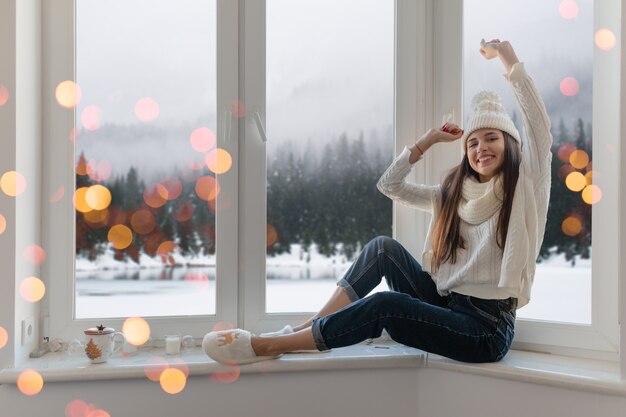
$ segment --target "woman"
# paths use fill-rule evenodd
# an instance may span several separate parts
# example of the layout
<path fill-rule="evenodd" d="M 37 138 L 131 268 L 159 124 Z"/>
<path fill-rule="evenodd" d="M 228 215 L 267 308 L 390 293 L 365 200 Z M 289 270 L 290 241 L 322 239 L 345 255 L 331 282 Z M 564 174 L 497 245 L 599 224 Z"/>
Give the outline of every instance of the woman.
<path fill-rule="evenodd" d="M 489 362 L 501 360 L 509 349 L 513 338 L 516 309 L 528 303 L 535 269 L 535 261 L 542 243 L 548 207 L 550 186 L 551 143 L 550 122 L 543 103 L 531 77 L 526 73 L 509 42 L 496 39 L 488 43 L 481 42 L 480 52 L 487 60 L 498 56 L 505 67 L 506 75 L 522 112 L 527 139 L 523 147 L 518 131 L 494 92 L 479 92 L 472 101 L 472 113 L 465 132 L 453 123 L 438 129 L 431 129 L 398 156 L 379 180 L 378 189 L 396 202 L 433 213 L 421 265 L 396 240 L 380 236 L 370 241 L 339 283 L 334 293 L 324 307 L 313 317 L 299 326 L 257 336 L 240 329 L 208 333 L 204 338 L 203 349 L 213 359 L 226 363 L 248 363 L 277 357 L 286 352 L 298 350 L 325 350 L 354 344 L 380 336 L 384 328 L 396 342 L 465 362 Z M 462 162 L 448 174 L 441 186 L 417 185 L 404 180 L 413 166 L 433 144 L 458 140 L 462 143 L 464 154 Z M 379 283 L 384 275 L 391 290 L 365 297 Z"/>

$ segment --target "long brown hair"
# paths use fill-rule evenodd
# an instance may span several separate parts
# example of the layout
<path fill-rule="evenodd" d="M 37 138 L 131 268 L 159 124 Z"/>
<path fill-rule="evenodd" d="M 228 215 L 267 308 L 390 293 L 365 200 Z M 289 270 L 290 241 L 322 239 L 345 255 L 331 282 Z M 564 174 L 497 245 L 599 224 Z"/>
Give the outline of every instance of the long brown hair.
<path fill-rule="evenodd" d="M 460 219 L 457 210 L 461 198 L 464 179 L 472 174 L 479 181 L 479 174 L 473 170 L 469 163 L 466 151 L 462 162 L 448 173 L 442 185 L 442 208 L 431 237 L 431 243 L 433 250 L 432 264 L 431 268 L 433 272 L 437 271 L 441 264 L 449 261 L 453 264 L 456 263 L 456 252 L 459 247 L 465 250 L 465 241 L 460 234 Z M 521 160 L 521 150 L 516 140 L 506 132 L 503 131 L 505 145 L 502 165 L 500 171 L 503 188 L 503 202 L 500 210 L 496 235 L 498 248 L 503 249 L 505 245 L 515 188 L 519 177 L 519 167 Z"/>

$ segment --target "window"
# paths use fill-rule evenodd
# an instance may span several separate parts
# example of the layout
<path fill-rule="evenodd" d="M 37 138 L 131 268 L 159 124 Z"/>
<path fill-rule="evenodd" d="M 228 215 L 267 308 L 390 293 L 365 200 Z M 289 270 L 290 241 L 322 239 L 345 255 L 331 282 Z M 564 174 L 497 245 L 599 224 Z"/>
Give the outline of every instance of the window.
<path fill-rule="evenodd" d="M 50 301 L 44 314 L 50 315 L 50 335 L 72 340 L 86 327 L 105 319 L 108 324 L 119 329 L 128 316 L 154 317 L 151 335 L 158 338 L 168 331 L 201 335 L 220 321 L 236 323 L 236 292 L 237 284 L 236 249 L 237 187 L 237 174 L 221 155 L 237 156 L 237 133 L 237 7 L 230 2 L 190 0 L 182 7 L 169 1 L 158 5 L 140 0 L 101 3 L 88 0 L 67 1 L 52 13 L 48 22 L 56 28 L 51 34 L 50 75 L 43 86 L 47 94 L 62 91 L 64 80 L 76 81 L 81 94 L 78 103 L 64 103 L 62 98 L 48 104 L 53 141 L 45 152 L 50 155 L 45 184 L 51 198 L 43 204 L 51 219 L 45 222 L 45 245 L 49 250 Z"/>
<path fill-rule="evenodd" d="M 376 182 L 393 158 L 394 2 L 377 0 L 309 1 L 271 0 L 266 3 L 266 41 L 267 199 L 266 313 L 316 312 L 334 291 L 335 285 L 367 242 L 376 235 L 392 235 L 392 202 L 376 189 Z M 383 280 L 379 290 L 388 288 Z"/>
<path fill-rule="evenodd" d="M 504 78 L 502 64 L 486 62 L 477 52 L 480 39 L 505 38 L 510 40 L 540 90 L 550 116 L 554 141 L 552 187 L 546 232 L 533 287 L 531 303 L 518 311 L 516 346 L 545 349 L 537 345 L 562 346 L 565 352 L 572 348 L 594 350 L 600 357 L 616 359 L 617 343 L 617 255 L 610 243 L 613 235 L 604 219 L 616 218 L 617 206 L 613 197 L 617 194 L 615 144 L 604 132 L 613 116 L 606 102 L 598 99 L 605 96 L 608 87 L 605 82 L 611 73 L 609 56 L 618 52 L 614 48 L 604 49 L 597 35 L 602 28 L 612 28 L 603 6 L 591 0 L 555 2 L 549 6 L 539 1 L 520 3 L 505 1 L 490 2 L 466 0 L 463 5 L 463 80 L 464 116 L 469 109 L 469 101 L 477 90 L 488 88 L 500 92 L 505 106 L 523 132 L 517 104 Z M 535 25 L 551 29 L 548 37 L 545 30 L 538 31 L 528 30 Z M 580 185 L 572 183 L 575 178 L 584 179 Z M 591 240 L 594 247 L 592 263 L 591 256 Z"/>
<path fill-rule="evenodd" d="M 476 39 L 487 37 L 487 41 L 501 33 L 508 34 L 541 93 L 551 120 L 554 141 L 552 161 L 552 186 L 546 231 L 533 285 L 532 302 L 518 312 L 518 318 L 585 324 L 591 324 L 591 267 L 592 205 L 590 200 L 583 200 L 593 188 L 592 131 L 593 63 L 593 0 L 564 2 L 560 8 L 555 5 L 547 8 L 545 2 L 483 1 L 467 0 L 464 9 L 464 115 L 469 115 L 471 97 L 481 89 L 496 89 L 502 93 L 503 104 L 513 119 L 519 132 L 523 131 L 519 107 L 506 81 L 502 76 L 503 68 L 497 61 L 493 66 L 477 53 Z M 556 28 L 553 35 L 547 37 L 541 32 L 528 33 L 528 27 L 539 22 Z M 568 177 L 571 186 L 575 191 L 565 185 Z M 582 181 L 575 185 L 575 178 Z"/>
<path fill-rule="evenodd" d="M 102 2 L 89 0 L 77 0 L 76 5 L 76 81 L 83 95 L 76 107 L 76 125 L 72 135 L 76 158 L 76 236 L 75 319 L 95 319 L 128 317 L 215 315 L 216 310 L 215 223 L 216 199 L 220 189 L 218 176 L 233 167 L 225 160 L 220 168 L 214 155 L 225 152 L 217 142 L 216 38 L 216 1 L 188 1 L 185 8 L 170 1 L 156 5 L 145 1 Z"/>
<path fill-rule="evenodd" d="M 272 225 L 279 239 L 282 229 L 271 210 L 272 163 L 289 158 L 289 148 L 278 144 L 293 133 L 280 133 L 281 111 L 288 113 L 294 109 L 280 107 L 281 97 L 277 82 L 294 83 L 286 77 L 291 72 L 281 63 L 278 70 L 272 69 L 272 31 L 281 29 L 270 25 L 275 15 L 273 0 L 239 2 L 215 0 L 215 110 L 214 123 L 217 146 L 227 149 L 237 168 L 217 176 L 221 191 L 216 200 L 215 231 L 216 250 L 215 309 L 197 316 L 157 317 L 150 319 L 155 337 L 170 332 L 184 332 L 200 336 L 219 322 L 228 322 L 257 332 L 305 318 L 310 307 L 302 304 L 293 308 L 271 305 L 271 280 L 267 281 L 272 252 L 282 250 L 273 239 Z M 413 142 L 416 136 L 441 121 L 442 115 L 451 114 L 461 121 L 464 92 L 463 47 L 479 40 L 464 39 L 462 29 L 466 10 L 477 2 L 437 2 L 427 3 L 396 0 L 394 6 L 394 36 L 393 111 L 382 101 L 372 115 L 386 115 L 386 122 L 376 122 L 378 138 L 382 141 L 390 136 L 385 129 L 391 126 L 395 145 L 392 155 Z M 617 188 L 619 142 L 611 140 L 619 135 L 619 120 L 614 109 L 619 108 L 619 94 L 613 86 L 619 78 L 619 59 L 617 49 L 602 51 L 595 47 L 593 60 L 593 163 L 604 170 L 597 183 L 604 193 L 601 202 L 593 207 L 593 262 L 591 272 L 591 324 L 558 323 L 552 319 L 539 321 L 518 317 L 515 347 L 593 355 L 605 358 L 615 358 L 617 350 L 617 289 L 618 235 L 613 232 L 615 224 L 595 219 L 618 219 L 619 196 Z M 94 320 L 74 317 L 74 266 L 74 208 L 69 191 L 74 187 L 76 158 L 80 158 L 67 138 L 83 110 L 61 108 L 56 102 L 46 98 L 44 154 L 44 197 L 52 197 L 62 184 L 66 195 L 57 202 L 43 201 L 44 241 L 50 262 L 43 266 L 50 295 L 43 307 L 43 314 L 50 316 L 51 336 L 71 339 Z M 44 28 L 47 34 L 45 59 L 44 96 L 53 98 L 55 88 L 63 80 L 81 80 L 81 67 L 76 54 L 80 54 L 80 41 L 74 46 L 74 5 L 82 1 L 62 0 L 53 8 L 46 5 Z M 419 212 L 393 206 L 393 234 L 415 254 L 419 254 L 429 219 Z M 447 168 L 458 162 L 459 150 L 455 144 L 435 147 L 413 173 L 415 181 L 436 183 Z M 619 14 L 608 3 L 594 2 L 594 33 L 605 26 L 618 34 Z M 354 17 L 371 3 L 342 3 Z M 301 64 L 321 55 L 314 50 L 305 50 Z M 346 139 L 359 138 L 359 129 L 346 128 Z M 119 328 L 123 318 L 110 318 L 106 323 Z M 307 242 L 302 236 L 281 243 Z M 521 59 L 530 59 L 531 53 L 520 50 Z M 283 13 L 290 5 L 276 1 Z M 532 69 L 531 73 L 538 82 L 540 74 Z M 126 13 L 130 3 L 116 13 Z M 328 14 L 339 12 L 335 4 Z M 165 112 L 166 100 L 158 103 Z M 343 26 L 347 28 L 351 21 L 346 18 Z M 364 141 L 371 130 L 364 130 Z M 300 76 L 312 75 L 299 70 Z M 380 48 L 389 55 L 388 47 Z M 381 152 L 381 159 L 390 157 Z"/>

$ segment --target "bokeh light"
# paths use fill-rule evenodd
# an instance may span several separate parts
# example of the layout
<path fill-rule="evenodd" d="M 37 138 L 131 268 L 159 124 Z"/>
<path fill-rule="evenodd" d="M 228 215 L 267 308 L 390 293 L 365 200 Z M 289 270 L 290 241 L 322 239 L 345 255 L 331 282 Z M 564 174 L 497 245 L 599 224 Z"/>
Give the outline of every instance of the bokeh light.
<path fill-rule="evenodd" d="M 278 236 L 278 234 L 274 226 L 270 224 L 266 224 L 266 246 L 269 247 L 276 243 Z"/>
<path fill-rule="evenodd" d="M 232 165 L 232 158 L 228 151 L 224 149 L 220 148 L 216 148 L 208 153 L 205 158 L 208 169 L 216 174 L 223 174 L 229 171 Z"/>
<path fill-rule="evenodd" d="M 161 207 L 168 201 L 162 197 L 159 193 L 155 184 L 144 189 L 143 196 L 144 201 L 149 207 L 156 208 Z"/>
<path fill-rule="evenodd" d="M 80 117 L 82 124 L 85 129 L 90 131 L 94 131 L 100 128 L 102 116 L 100 108 L 94 105 L 89 105 L 83 109 Z"/>
<path fill-rule="evenodd" d="M 103 160 L 98 163 L 94 160 L 90 160 L 86 167 L 86 172 L 90 179 L 94 181 L 106 181 L 110 177 L 112 170 L 111 163 L 107 160 Z"/>
<path fill-rule="evenodd" d="M 82 400 L 77 399 L 71 401 L 66 405 L 65 410 L 65 417 L 89 417 L 91 413 L 98 409 L 95 404 L 89 404 Z"/>
<path fill-rule="evenodd" d="M 208 151 L 215 146 L 216 142 L 216 135 L 211 129 L 204 127 L 201 128 L 198 128 L 193 131 L 190 136 L 190 143 L 192 147 L 195 151 L 203 153 Z"/>
<path fill-rule="evenodd" d="M 0 215 L 0 235 L 3 234 L 6 229 L 7 224 L 6 221 L 5 217 L 1 214 Z"/>
<path fill-rule="evenodd" d="M 94 409 L 87 414 L 86 417 L 111 417 L 109 413 L 106 411 L 102 409 Z"/>
<path fill-rule="evenodd" d="M 565 143 L 559 147 L 558 152 L 557 152 L 559 160 L 564 163 L 569 163 L 569 160 L 570 154 L 576 150 L 576 146 L 574 144 L 570 143 Z"/>
<path fill-rule="evenodd" d="M 36 371 L 32 369 L 27 369 L 21 372 L 17 380 L 17 386 L 22 393 L 23 394 L 29 396 L 33 396 L 37 394 L 42 390 L 44 383 L 42 376 Z"/>
<path fill-rule="evenodd" d="M 589 162 L 589 157 L 587 153 L 583 150 L 575 150 L 570 154 L 569 161 L 571 165 L 575 168 L 580 169 L 584 169 Z"/>
<path fill-rule="evenodd" d="M 46 257 L 46 253 L 44 249 L 39 245 L 35 244 L 30 244 L 23 250 L 22 254 L 25 260 L 32 264 L 36 265 L 40 265 L 44 262 Z"/>
<path fill-rule="evenodd" d="M 144 372 L 147 378 L 151 381 L 155 382 L 159 382 L 161 374 L 164 370 L 169 368 L 169 363 L 163 358 L 158 356 L 154 356 L 147 359 L 148 364 L 144 368 Z"/>
<path fill-rule="evenodd" d="M 64 186 L 62 185 L 60 185 L 55 192 L 50 198 L 49 200 L 51 203 L 55 203 L 60 201 L 63 198 L 64 194 Z"/>
<path fill-rule="evenodd" d="M 174 368 L 169 368 L 164 370 L 161 374 L 160 379 L 160 384 L 162 388 L 166 393 L 171 394 L 177 394 L 181 392 L 185 387 L 186 383 L 186 379 L 185 375 L 181 370 Z"/>
<path fill-rule="evenodd" d="M 565 182 L 568 189 L 572 191 L 576 192 L 580 191 L 584 189 L 586 185 L 586 181 L 585 176 L 581 173 L 577 171 L 570 173 L 566 178 Z"/>
<path fill-rule="evenodd" d="M 179 222 L 185 222 L 190 220 L 193 216 L 194 211 L 194 207 L 192 203 L 188 200 L 183 203 L 183 205 L 178 208 L 174 214 L 174 218 Z"/>
<path fill-rule="evenodd" d="M 81 156 L 77 162 L 76 165 L 76 174 L 79 175 L 83 176 L 88 175 L 87 168 L 87 163 L 85 159 Z"/>
<path fill-rule="evenodd" d="M 78 212 L 85 213 L 90 211 L 93 209 L 89 205 L 86 200 L 86 193 L 89 187 L 81 187 L 76 189 L 75 193 L 73 197 L 73 202 L 75 207 Z"/>
<path fill-rule="evenodd" d="M 568 216 L 562 223 L 562 230 L 565 235 L 570 236 L 575 236 L 579 234 L 582 229 L 582 222 L 578 217 L 574 216 Z"/>
<path fill-rule="evenodd" d="M 187 379 L 189 375 L 189 368 L 188 366 L 182 358 L 178 357 L 173 357 L 175 358 L 170 359 L 169 366 L 170 364 L 170 368 L 172 368 L 180 370 Z"/>
<path fill-rule="evenodd" d="M 0 107 L 4 105 L 8 102 L 9 98 L 9 94 L 8 90 L 5 86 L 0 84 Z"/>
<path fill-rule="evenodd" d="M 595 171 L 591 171 L 590 169 L 585 175 L 586 185 L 590 185 L 593 183 L 593 179 L 598 177 Z"/>
<path fill-rule="evenodd" d="M 562 18 L 567 19 L 575 19 L 578 15 L 579 11 L 579 7 L 575 0 L 562 0 L 559 5 L 559 13 Z"/>
<path fill-rule="evenodd" d="M 187 164 L 188 168 L 195 171 L 202 170 L 205 166 L 205 165 L 204 161 L 189 160 Z"/>
<path fill-rule="evenodd" d="M 575 96 L 579 91 L 580 86 L 577 80 L 573 77 L 566 77 L 561 80 L 560 85 L 560 90 L 563 95 L 568 96 Z"/>
<path fill-rule="evenodd" d="M 145 209 L 141 209 L 132 214 L 130 219 L 130 223 L 133 230 L 140 235 L 144 235 L 148 234 L 153 231 L 156 225 L 156 221 L 154 215 L 149 210 Z"/>
<path fill-rule="evenodd" d="M 146 236 L 144 247 L 145 253 L 152 257 L 156 256 L 158 247 L 165 237 L 158 229 Z"/>
<path fill-rule="evenodd" d="M 25 301 L 34 303 L 41 300 L 45 294 L 45 285 L 42 280 L 36 277 L 29 277 L 22 280 L 19 288 L 20 294 Z"/>
<path fill-rule="evenodd" d="M 616 44 L 616 37 L 612 31 L 605 28 L 603 28 L 596 31 L 594 38 L 595 43 L 597 47 L 605 51 L 612 49 Z"/>
<path fill-rule="evenodd" d="M 184 280 L 185 282 L 193 284 L 193 286 L 197 291 L 202 292 L 208 290 L 209 286 L 209 278 L 207 275 L 200 272 L 190 272 L 185 275 Z"/>
<path fill-rule="evenodd" d="M 126 224 L 128 213 L 124 210 L 118 206 L 112 206 L 108 209 L 110 210 L 111 222 L 110 224 Z"/>
<path fill-rule="evenodd" d="M 151 331 L 148 322 L 144 319 L 140 317 L 130 317 L 125 320 L 122 326 L 122 331 L 124 334 L 128 343 L 135 346 L 140 346 L 147 342 L 150 336 Z"/>
<path fill-rule="evenodd" d="M 111 193 L 105 186 L 98 184 L 88 187 L 85 196 L 85 200 L 87 204 L 91 209 L 96 210 L 103 210 L 109 207 L 112 198 Z"/>
<path fill-rule="evenodd" d="M 219 195 L 220 189 L 219 182 L 212 176 L 201 176 L 196 182 L 195 187 L 195 191 L 198 197 L 203 200 L 208 201 L 213 200 Z"/>
<path fill-rule="evenodd" d="M 166 179 L 157 184 L 155 187 L 158 193 L 162 199 L 169 200 L 173 200 L 179 197 L 182 192 L 182 184 L 180 180 L 176 179 Z"/>
<path fill-rule="evenodd" d="M 58 84 L 55 91 L 55 96 L 58 104 L 65 108 L 74 108 L 80 101 L 82 97 L 82 92 L 80 88 L 74 81 L 70 80 L 66 80 Z"/>
<path fill-rule="evenodd" d="M 78 138 L 82 132 L 82 129 L 79 127 L 76 127 L 72 128 L 68 136 L 68 138 L 70 141 L 75 143 Z"/>
<path fill-rule="evenodd" d="M 230 103 L 229 109 L 232 115 L 236 117 L 237 118 L 241 118 L 245 116 L 245 107 L 243 102 L 239 99 Z"/>
<path fill-rule="evenodd" d="M 65 410 L 65 417 L 83 417 L 86 415 L 85 408 L 87 407 L 87 403 L 82 400 L 77 399 L 71 401 L 66 405 Z"/>
<path fill-rule="evenodd" d="M 93 228 L 100 228 L 105 227 L 108 223 L 110 217 L 109 214 L 109 209 L 103 210 L 93 210 L 82 214 L 86 222 L 90 224 L 88 225 Z"/>
<path fill-rule="evenodd" d="M 0 327 L 0 349 L 4 348 L 8 342 L 8 333 L 1 325 Z"/>
<path fill-rule="evenodd" d="M 26 187 L 26 180 L 24 176 L 20 173 L 16 171 L 6 171 L 0 179 L 0 187 L 5 194 L 9 196 L 14 197 L 21 195 L 25 191 Z"/>
<path fill-rule="evenodd" d="M 210 380 L 215 381 L 222 384 L 228 384 L 236 382 L 239 379 L 241 371 L 239 366 L 232 366 L 231 370 L 225 371 L 220 371 L 216 372 L 209 377 Z"/>
<path fill-rule="evenodd" d="M 582 194 L 582 198 L 584 202 L 590 205 L 598 203 L 602 197 L 602 192 L 601 188 L 596 185 L 591 184 L 585 187 L 581 194 Z"/>
<path fill-rule="evenodd" d="M 173 241 L 166 241 L 159 244 L 157 249 L 157 253 L 161 258 L 163 263 L 166 264 L 174 265 L 175 261 L 172 255 L 176 245 Z"/>
<path fill-rule="evenodd" d="M 115 224 L 109 231 L 107 237 L 109 241 L 115 249 L 121 250 L 127 248 L 132 242 L 133 238 L 133 234 L 131 230 L 126 226 L 121 224 Z"/>
<path fill-rule="evenodd" d="M 137 101 L 135 105 L 135 113 L 139 120 L 146 122 L 154 120 L 159 117 L 160 111 L 159 105 L 157 101 L 149 97 L 145 97 Z"/>
<path fill-rule="evenodd" d="M 213 327 L 211 331 L 218 331 L 235 329 L 235 326 L 231 323 L 223 321 L 216 323 Z"/>

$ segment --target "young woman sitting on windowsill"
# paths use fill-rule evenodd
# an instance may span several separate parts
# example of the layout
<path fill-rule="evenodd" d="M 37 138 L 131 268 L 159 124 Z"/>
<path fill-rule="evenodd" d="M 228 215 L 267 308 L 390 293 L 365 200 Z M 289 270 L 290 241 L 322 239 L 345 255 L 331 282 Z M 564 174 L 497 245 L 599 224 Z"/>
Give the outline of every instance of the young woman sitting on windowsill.
<path fill-rule="evenodd" d="M 433 213 L 420 265 L 396 240 L 386 237 L 376 237 L 368 243 L 340 281 L 333 295 L 318 313 L 301 325 L 257 336 L 240 329 L 211 332 L 204 337 L 203 349 L 214 360 L 225 363 L 248 363 L 275 358 L 286 352 L 301 350 L 324 350 L 351 345 L 380 336 L 384 328 L 396 342 L 465 362 L 489 362 L 501 360 L 508 351 L 513 339 L 516 310 L 529 302 L 535 267 L 545 228 L 551 182 L 550 173 L 552 136 L 545 106 L 533 81 L 519 61 L 510 43 L 496 39 L 486 43 L 481 41 L 480 52 L 487 60 L 499 56 L 520 108 L 527 136 L 524 143 L 496 93 L 483 90 L 472 99 L 472 113 L 465 131 L 453 123 L 429 130 L 395 159 L 377 183 L 379 190 L 396 202 Z M 412 183 L 405 180 L 412 167 L 433 144 L 461 139 L 464 155 L 460 164 L 451 171 L 440 185 L 432 186 Z M 391 290 L 367 296 L 380 282 L 384 275 Z"/>

